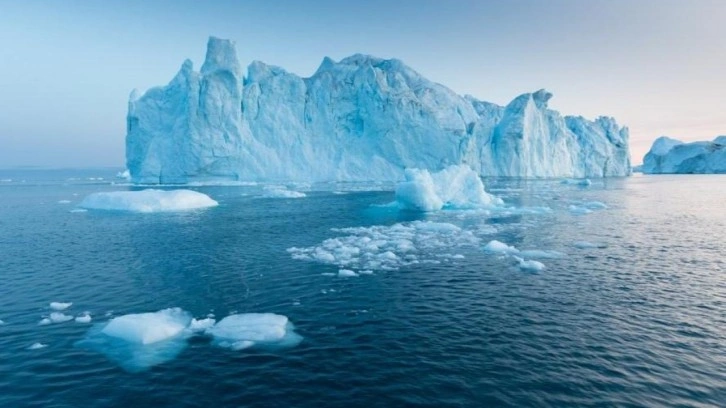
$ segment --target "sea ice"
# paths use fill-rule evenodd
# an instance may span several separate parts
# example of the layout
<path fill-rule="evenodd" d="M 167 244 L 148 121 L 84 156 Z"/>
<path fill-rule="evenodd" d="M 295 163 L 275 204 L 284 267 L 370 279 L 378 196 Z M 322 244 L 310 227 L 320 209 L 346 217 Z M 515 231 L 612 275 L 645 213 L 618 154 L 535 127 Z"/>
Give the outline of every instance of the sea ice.
<path fill-rule="evenodd" d="M 67 322 L 74 319 L 74 317 L 69 315 L 64 314 L 59 312 L 51 312 L 48 318 L 43 318 L 39 323 L 39 325 L 44 325 Z"/>
<path fill-rule="evenodd" d="M 191 335 L 191 331 L 187 329 L 192 320 L 191 315 L 179 308 L 171 308 L 152 313 L 129 314 L 117 317 L 107 323 L 96 325 L 90 329 L 85 339 L 76 343 L 77 346 L 97 351 L 129 372 L 138 372 L 146 370 L 153 366 L 172 360 L 187 346 L 186 340 Z"/>
<path fill-rule="evenodd" d="M 535 272 L 542 271 L 546 266 L 542 263 L 534 260 L 525 260 L 521 257 L 513 256 L 518 263 L 519 268 L 524 271 Z"/>
<path fill-rule="evenodd" d="M 182 211 L 217 206 L 217 202 L 205 194 L 190 190 L 166 190 L 146 189 L 141 191 L 119 191 L 94 193 L 86 197 L 78 206 L 87 209 L 139 212 L 145 213 L 173 211 Z"/>
<path fill-rule="evenodd" d="M 340 269 L 338 272 L 338 277 L 355 277 L 360 276 L 355 271 L 347 269 Z"/>
<path fill-rule="evenodd" d="M 447 249 L 479 245 L 479 239 L 472 232 L 464 230 L 452 224 L 427 221 L 415 221 L 406 223 L 400 223 L 389 226 L 379 226 L 333 229 L 333 231 L 347 235 L 327 239 L 317 246 L 302 248 L 292 247 L 287 250 L 294 259 L 313 261 L 335 265 L 342 269 L 371 270 L 396 270 L 402 267 L 435 260 L 436 255 Z"/>
<path fill-rule="evenodd" d="M 81 315 L 80 315 L 75 318 L 75 322 L 80 323 L 84 323 L 86 324 L 91 322 L 92 320 L 91 314 L 85 313 Z"/>
<path fill-rule="evenodd" d="M 213 343 L 218 346 L 238 350 L 255 346 L 266 347 L 294 347 L 302 341 L 302 337 L 294 332 L 294 326 L 286 316 L 269 313 L 247 313 L 227 316 L 204 332 L 214 337 Z"/>
<path fill-rule="evenodd" d="M 515 246 L 510 246 L 506 244 L 496 240 L 491 240 L 483 249 L 488 252 L 506 254 L 515 254 L 520 252 Z"/>
<path fill-rule="evenodd" d="M 487 193 L 478 174 L 465 165 L 452 165 L 438 172 L 431 173 L 427 170 L 415 169 L 406 169 L 405 174 L 405 180 L 396 186 L 396 199 L 400 208 L 405 210 L 429 212 L 439 210 L 443 208 L 461 209 L 476 208 L 502 204 L 501 199 Z"/>
<path fill-rule="evenodd" d="M 50 309 L 57 311 L 61 311 L 66 309 L 72 306 L 72 302 L 65 303 L 63 302 L 51 302 L 49 305 Z"/>
<path fill-rule="evenodd" d="M 47 346 L 47 344 L 37 342 L 26 348 L 29 350 L 36 350 L 40 349 L 48 347 Z"/>

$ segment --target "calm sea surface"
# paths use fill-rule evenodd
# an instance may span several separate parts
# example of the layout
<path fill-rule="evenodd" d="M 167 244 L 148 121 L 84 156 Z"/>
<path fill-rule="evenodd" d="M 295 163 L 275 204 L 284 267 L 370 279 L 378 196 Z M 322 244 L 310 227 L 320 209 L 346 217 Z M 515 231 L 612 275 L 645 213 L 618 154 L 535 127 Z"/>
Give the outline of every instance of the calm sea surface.
<path fill-rule="evenodd" d="M 89 170 L 0 170 L 0 320 L 0 407 L 202 407 L 225 406 L 257 407 L 488 406 L 726 406 L 726 176 L 642 176 L 593 182 L 588 189 L 555 181 L 487 181 L 487 189 L 504 199 L 508 209 L 491 211 L 444 211 L 429 215 L 405 213 L 381 206 L 395 199 L 390 187 L 348 185 L 290 186 L 307 194 L 303 199 L 265 198 L 263 186 L 219 186 L 193 187 L 220 202 L 218 207 L 183 213 L 145 214 L 72 210 L 92 192 L 136 189 L 115 178 L 116 169 Z M 179 307 L 200 318 L 212 314 L 219 319 L 232 313 L 271 312 L 287 316 L 304 339 L 295 347 L 273 350 L 255 347 L 237 351 L 215 347 L 208 336 L 194 335 L 175 359 L 132 374 L 101 354 L 75 344 L 92 330 L 123 314 L 159 311 L 170 307 Z M 416 248 L 393 254 L 412 262 L 399 262 L 397 270 L 373 270 L 373 274 L 346 278 L 335 276 L 342 265 L 294 258 L 287 248 L 315 248 L 331 238 L 372 235 L 384 241 L 404 228 Z M 541 272 L 521 271 L 515 258 L 482 250 L 493 239 L 524 250 L 558 251 L 538 260 L 546 266 Z M 54 300 L 74 304 L 62 313 L 74 316 L 90 311 L 93 321 L 39 325 Z M 420 231 L 412 226 L 454 224 L 458 229 Z M 29 349 L 36 342 L 47 347 Z"/>

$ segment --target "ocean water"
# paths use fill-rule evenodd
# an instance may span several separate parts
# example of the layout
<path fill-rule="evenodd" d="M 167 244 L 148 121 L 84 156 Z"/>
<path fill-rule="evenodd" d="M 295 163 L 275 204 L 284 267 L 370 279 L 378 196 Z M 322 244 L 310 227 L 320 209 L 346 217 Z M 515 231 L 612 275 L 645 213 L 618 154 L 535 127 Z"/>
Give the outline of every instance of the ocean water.
<path fill-rule="evenodd" d="M 724 407 L 726 395 L 726 176 L 636 176 L 625 179 L 597 180 L 588 188 L 551 181 L 488 180 L 487 189 L 505 200 L 507 209 L 485 211 L 444 211 L 433 214 L 401 213 L 383 205 L 395 199 L 389 185 L 356 185 L 290 186 L 307 194 L 305 198 L 265 198 L 263 186 L 217 186 L 193 187 L 220 202 L 218 207 L 182 213 L 146 214 L 73 210 L 84 197 L 93 192 L 135 189 L 114 178 L 117 169 L 51 170 L 0 170 L 0 320 L 0 407 L 78 407 L 139 406 L 149 407 L 241 406 L 245 407 L 406 406 L 675 406 Z M 197 318 L 213 314 L 219 319 L 232 313 L 269 312 L 287 316 L 303 340 L 293 347 L 235 350 L 215 347 L 208 335 L 193 335 L 174 359 L 131 373 L 97 351 L 78 344 L 90 331 L 123 314 L 149 312 L 178 306 Z M 337 242 L 353 242 L 350 237 L 372 236 L 388 246 L 405 235 L 415 248 L 395 250 L 389 269 L 355 277 L 337 277 L 340 268 L 360 271 L 366 265 L 293 258 L 292 247 L 313 253 L 316 247 L 334 249 Z M 559 258 L 537 258 L 546 268 L 538 272 L 521 270 L 513 256 L 484 252 L 483 247 L 493 239 L 518 248 L 557 251 Z M 75 316 L 89 310 L 93 323 L 66 322 L 39 326 L 53 301 L 74 303 L 62 313 Z M 36 342 L 47 347 L 29 349 Z"/>

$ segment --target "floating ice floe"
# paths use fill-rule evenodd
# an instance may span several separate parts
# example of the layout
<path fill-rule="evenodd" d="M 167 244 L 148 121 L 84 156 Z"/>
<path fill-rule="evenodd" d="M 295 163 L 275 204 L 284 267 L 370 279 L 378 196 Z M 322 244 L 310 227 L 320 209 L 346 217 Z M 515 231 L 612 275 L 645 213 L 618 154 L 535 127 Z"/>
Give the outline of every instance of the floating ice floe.
<path fill-rule="evenodd" d="M 47 344 L 39 343 L 41 342 L 37 342 L 33 344 L 30 346 L 26 348 L 29 350 L 36 350 L 44 348 L 48 347 L 47 346 Z"/>
<path fill-rule="evenodd" d="M 466 165 L 453 165 L 433 174 L 424 169 L 405 169 L 405 180 L 396 187 L 396 198 L 399 208 L 405 210 L 426 212 L 439 210 L 443 208 L 462 209 L 476 208 L 503 204 L 502 200 L 486 192 L 479 175 Z"/>
<path fill-rule="evenodd" d="M 518 263 L 519 268 L 522 270 L 532 272 L 537 272 L 541 271 L 545 269 L 545 265 L 539 261 L 531 260 L 525 260 L 522 258 L 514 255 L 514 258 Z"/>
<path fill-rule="evenodd" d="M 346 269 L 340 269 L 337 276 L 340 277 L 355 277 L 359 276 L 359 274 L 352 270 Z"/>
<path fill-rule="evenodd" d="M 43 318 L 39 323 L 39 325 L 46 325 L 66 322 L 74 319 L 74 317 L 60 312 L 54 312 L 50 313 L 49 317 Z"/>
<path fill-rule="evenodd" d="M 189 329 L 194 332 L 203 332 L 211 327 L 216 323 L 215 319 L 211 317 L 206 318 L 197 320 L 198 319 L 192 319 L 189 326 Z"/>
<path fill-rule="evenodd" d="M 174 359 L 187 345 L 187 338 L 191 335 L 191 331 L 186 330 L 192 320 L 191 315 L 179 308 L 171 308 L 152 313 L 129 314 L 117 317 L 105 324 L 97 325 L 90 329 L 85 339 L 76 343 L 77 346 L 97 351 L 129 372 L 138 372 L 146 370 L 151 367 Z"/>
<path fill-rule="evenodd" d="M 332 230 L 346 235 L 328 239 L 315 246 L 304 248 L 291 247 L 287 250 L 294 259 L 313 261 L 337 266 L 342 269 L 359 270 L 396 270 L 402 267 L 422 263 L 440 263 L 436 255 L 446 254 L 446 250 L 457 251 L 463 247 L 479 245 L 479 239 L 472 232 L 464 230 L 452 224 L 426 221 L 416 221 L 405 223 L 400 223 L 389 226 L 380 226 L 334 229 Z"/>
<path fill-rule="evenodd" d="M 269 313 L 247 313 L 227 316 L 212 327 L 208 328 L 205 333 L 213 336 L 213 344 L 218 346 L 235 350 L 240 350 L 256 346 L 272 348 L 294 347 L 302 341 L 302 337 L 294 332 L 294 326 L 286 316 Z"/>
<path fill-rule="evenodd" d="M 72 202 L 69 200 L 60 200 L 59 199 L 58 204 L 69 204 Z"/>
<path fill-rule="evenodd" d="M 90 313 L 85 313 L 75 317 L 75 322 L 79 323 L 83 323 L 86 324 L 91 322 L 92 320 Z"/>
<path fill-rule="evenodd" d="M 218 206 L 217 202 L 205 194 L 190 190 L 172 190 L 168 191 L 152 189 L 137 191 L 120 191 L 95 193 L 88 196 L 80 203 L 79 207 L 87 209 L 122 211 L 149 213 L 155 212 L 182 211 Z"/>
<path fill-rule="evenodd" d="M 262 197 L 267 198 L 301 198 L 306 197 L 306 194 L 302 192 L 287 189 L 285 186 L 266 186 L 263 191 Z"/>
<path fill-rule="evenodd" d="M 80 208 L 77 208 L 70 210 L 70 213 L 84 213 L 89 211 L 86 209 Z"/>
<path fill-rule="evenodd" d="M 74 303 L 70 302 L 66 302 L 68 303 L 62 302 L 51 302 L 49 305 L 50 309 L 57 311 L 61 311 L 69 308 Z"/>
<path fill-rule="evenodd" d="M 483 249 L 487 252 L 505 254 L 515 254 L 520 252 L 516 247 L 508 245 L 504 243 L 497 240 L 491 240 Z"/>

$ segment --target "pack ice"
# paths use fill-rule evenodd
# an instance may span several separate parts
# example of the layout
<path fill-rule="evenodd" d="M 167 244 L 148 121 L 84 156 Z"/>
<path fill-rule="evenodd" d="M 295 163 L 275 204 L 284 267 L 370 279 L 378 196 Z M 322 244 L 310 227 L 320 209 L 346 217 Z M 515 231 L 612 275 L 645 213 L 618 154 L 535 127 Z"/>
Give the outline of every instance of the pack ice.
<path fill-rule="evenodd" d="M 726 136 L 720 136 L 711 141 L 703 141 L 688 143 L 684 143 L 678 140 L 663 136 L 655 140 L 650 150 L 645 156 L 643 161 L 642 172 L 647 174 L 668 173 L 682 173 L 686 174 L 707 173 L 711 174 L 716 173 L 722 174 L 726 172 Z"/>
<path fill-rule="evenodd" d="M 168 85 L 151 89 L 144 93 L 132 92 L 128 105 L 126 147 L 126 160 L 132 181 L 138 183 L 184 183 L 209 180 L 286 181 L 401 181 L 407 167 L 439 171 L 450 165 L 467 164 L 478 174 L 484 176 L 540 177 L 601 177 L 630 175 L 630 164 L 627 128 L 618 126 L 613 118 L 601 117 L 593 121 L 577 116 L 563 116 L 547 106 L 552 94 L 543 90 L 518 96 L 505 107 L 482 101 L 469 96 L 460 96 L 444 86 L 430 81 L 397 59 L 383 59 L 357 54 L 337 62 L 325 57 L 313 76 L 302 78 L 277 67 L 256 61 L 250 64 L 244 76 L 232 41 L 211 37 L 208 42 L 206 59 L 198 72 L 188 59 Z"/>

